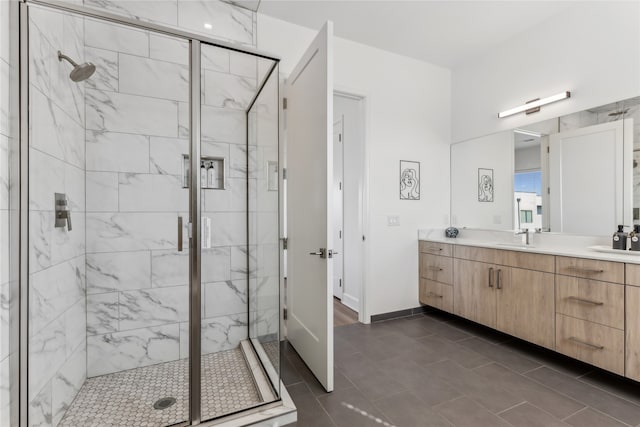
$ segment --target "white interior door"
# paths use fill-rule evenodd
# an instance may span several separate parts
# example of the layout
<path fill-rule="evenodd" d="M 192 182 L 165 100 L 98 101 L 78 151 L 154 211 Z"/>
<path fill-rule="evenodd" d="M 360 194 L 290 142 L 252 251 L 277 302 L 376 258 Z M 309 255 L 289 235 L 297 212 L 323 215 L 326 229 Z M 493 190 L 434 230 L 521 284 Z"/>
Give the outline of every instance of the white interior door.
<path fill-rule="evenodd" d="M 587 235 L 610 235 L 616 230 L 616 225 L 632 225 L 632 197 L 633 193 L 632 160 L 632 153 L 633 121 L 625 119 L 555 134 L 550 137 L 549 173 L 550 185 L 550 209 L 551 231 Z"/>
<path fill-rule="evenodd" d="M 327 22 L 312 43 L 285 83 L 285 95 L 287 99 L 287 198 L 288 226 L 287 335 L 290 342 L 327 391 L 333 391 L 333 258 L 329 255 L 333 250 L 333 64 L 332 54 L 333 23 Z"/>
<path fill-rule="evenodd" d="M 333 179 L 333 191 L 334 201 L 333 206 L 334 234 L 334 245 L 333 268 L 333 292 L 334 296 L 342 300 L 343 296 L 344 268 L 344 242 L 343 238 L 344 220 L 344 198 L 343 193 L 344 170 L 343 141 L 343 120 L 334 122 L 333 137 L 334 150 L 333 157 L 334 178 Z"/>

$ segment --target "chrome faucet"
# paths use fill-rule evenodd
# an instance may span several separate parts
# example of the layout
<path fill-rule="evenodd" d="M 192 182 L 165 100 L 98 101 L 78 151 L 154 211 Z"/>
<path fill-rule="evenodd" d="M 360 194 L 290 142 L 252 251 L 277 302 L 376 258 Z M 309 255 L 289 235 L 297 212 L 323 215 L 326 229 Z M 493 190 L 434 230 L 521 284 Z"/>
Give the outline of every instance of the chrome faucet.
<path fill-rule="evenodd" d="M 516 232 L 515 235 L 525 235 L 525 240 L 527 247 L 530 243 L 529 229 L 525 228 L 521 230 Z"/>
<path fill-rule="evenodd" d="M 55 193 L 55 227 L 67 227 L 67 231 L 72 231 L 71 217 L 71 213 L 68 207 L 68 204 L 66 194 L 62 193 Z"/>

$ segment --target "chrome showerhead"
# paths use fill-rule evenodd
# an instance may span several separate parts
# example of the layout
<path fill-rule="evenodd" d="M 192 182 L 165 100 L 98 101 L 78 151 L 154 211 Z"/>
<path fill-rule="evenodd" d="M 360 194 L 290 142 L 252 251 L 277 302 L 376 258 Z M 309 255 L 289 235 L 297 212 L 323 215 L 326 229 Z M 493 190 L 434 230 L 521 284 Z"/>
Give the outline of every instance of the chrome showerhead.
<path fill-rule="evenodd" d="M 95 65 L 89 62 L 80 65 L 67 56 L 58 51 L 58 57 L 59 61 L 65 60 L 69 62 L 74 68 L 69 75 L 70 79 L 75 82 L 79 82 L 83 81 L 87 79 L 93 75 L 96 69 Z"/>

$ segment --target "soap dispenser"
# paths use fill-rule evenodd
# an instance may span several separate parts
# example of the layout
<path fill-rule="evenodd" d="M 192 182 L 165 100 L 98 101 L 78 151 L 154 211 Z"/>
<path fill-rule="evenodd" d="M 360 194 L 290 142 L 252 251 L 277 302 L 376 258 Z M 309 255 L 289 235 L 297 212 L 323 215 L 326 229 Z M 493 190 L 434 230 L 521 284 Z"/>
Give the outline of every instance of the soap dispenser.
<path fill-rule="evenodd" d="M 624 232 L 624 226 L 622 225 L 618 225 L 618 230 L 617 232 L 613 234 L 613 243 L 612 245 L 613 249 L 622 250 L 626 250 L 627 248 L 627 236 L 628 236 L 626 232 Z"/>
<path fill-rule="evenodd" d="M 633 231 L 629 233 L 630 241 L 630 250 L 633 251 L 640 251 L 640 224 L 635 224 L 634 227 Z"/>

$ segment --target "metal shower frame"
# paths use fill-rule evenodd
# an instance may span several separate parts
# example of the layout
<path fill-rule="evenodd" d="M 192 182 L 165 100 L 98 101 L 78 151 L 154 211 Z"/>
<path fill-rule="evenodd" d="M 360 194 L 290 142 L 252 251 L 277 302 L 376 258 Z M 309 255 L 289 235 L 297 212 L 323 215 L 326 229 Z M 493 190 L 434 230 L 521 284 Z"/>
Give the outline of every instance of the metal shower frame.
<path fill-rule="evenodd" d="M 29 68 L 29 8 L 34 5 L 55 11 L 69 13 L 181 39 L 189 43 L 189 81 L 190 167 L 189 216 L 191 227 L 189 259 L 189 359 L 189 420 L 173 426 L 177 427 L 203 425 L 215 425 L 221 421 L 257 412 L 281 404 L 281 393 L 277 400 L 213 420 L 202 420 L 201 399 L 192 396 L 201 396 L 201 264 L 200 220 L 201 216 L 201 185 L 199 177 L 201 149 L 201 45 L 209 45 L 274 61 L 263 80 L 259 82 L 258 89 L 245 114 L 247 119 L 252 107 L 260 95 L 262 90 L 274 73 L 278 76 L 280 58 L 257 50 L 191 32 L 143 21 L 128 18 L 108 12 L 53 0 L 19 0 L 19 141 L 20 147 L 19 280 L 19 343 L 11 342 L 19 348 L 19 377 L 18 394 L 20 427 L 28 427 L 28 365 L 29 261 Z M 281 121 L 279 107 L 277 121 Z M 280 96 L 278 80 L 278 97 Z"/>

